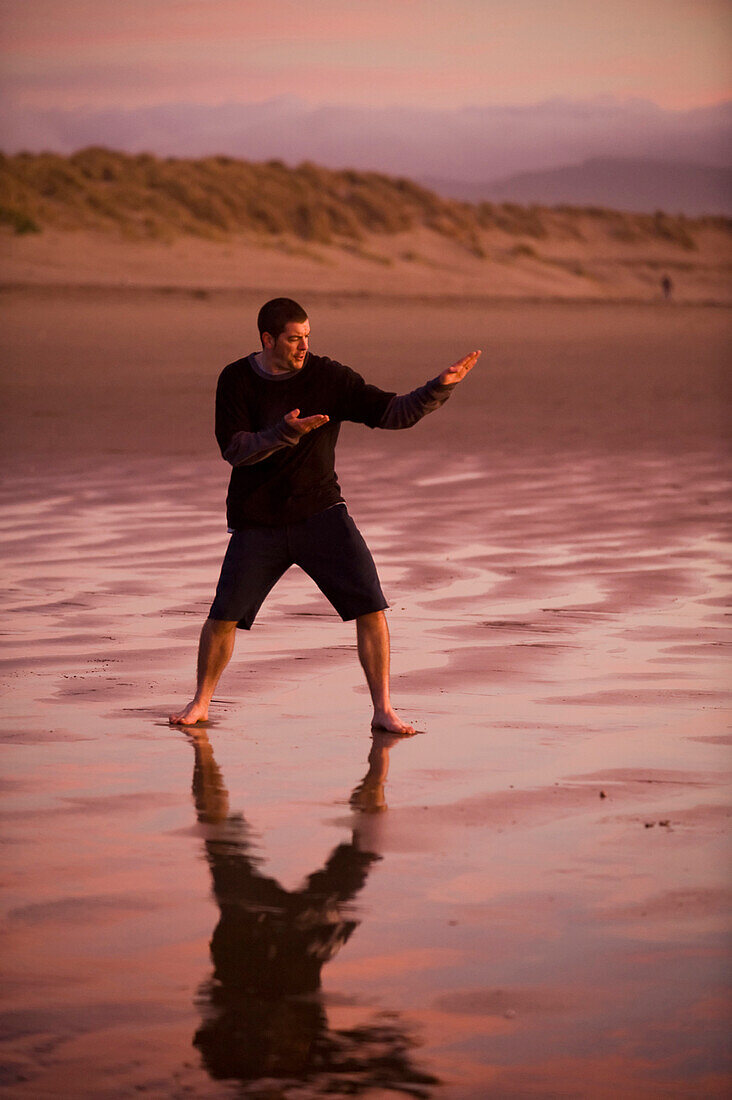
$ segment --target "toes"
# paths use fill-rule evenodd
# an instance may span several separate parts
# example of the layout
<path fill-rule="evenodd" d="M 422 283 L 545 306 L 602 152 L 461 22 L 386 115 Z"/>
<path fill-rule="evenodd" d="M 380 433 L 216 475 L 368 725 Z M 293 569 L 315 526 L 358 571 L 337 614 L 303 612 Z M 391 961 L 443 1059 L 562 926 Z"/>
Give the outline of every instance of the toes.
<path fill-rule="evenodd" d="M 392 721 L 374 722 L 371 727 L 372 731 L 406 735 L 415 733 L 415 728 L 396 719 Z"/>
<path fill-rule="evenodd" d="M 169 723 L 173 725 L 192 725 L 196 723 L 197 719 L 190 719 L 186 712 L 182 712 L 181 714 L 169 716 Z"/>

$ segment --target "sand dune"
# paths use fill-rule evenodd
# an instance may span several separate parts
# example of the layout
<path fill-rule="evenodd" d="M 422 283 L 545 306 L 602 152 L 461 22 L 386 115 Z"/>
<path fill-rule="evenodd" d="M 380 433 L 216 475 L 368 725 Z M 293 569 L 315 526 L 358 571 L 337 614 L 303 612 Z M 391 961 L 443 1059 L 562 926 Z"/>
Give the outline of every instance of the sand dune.
<path fill-rule="evenodd" d="M 328 170 L 309 164 L 293 170 L 279 163 L 255 164 L 220 157 L 188 162 L 89 149 L 68 158 L 47 154 L 0 157 L 0 226 L 3 230 L 0 285 L 56 285 L 176 287 L 195 293 L 248 290 L 266 293 L 286 283 L 293 292 L 321 291 L 393 295 L 602 300 L 659 300 L 663 275 L 673 280 L 673 298 L 683 301 L 730 302 L 731 224 L 728 219 L 623 213 L 610 210 L 458 202 L 445 199 L 411 182 L 374 173 Z"/>

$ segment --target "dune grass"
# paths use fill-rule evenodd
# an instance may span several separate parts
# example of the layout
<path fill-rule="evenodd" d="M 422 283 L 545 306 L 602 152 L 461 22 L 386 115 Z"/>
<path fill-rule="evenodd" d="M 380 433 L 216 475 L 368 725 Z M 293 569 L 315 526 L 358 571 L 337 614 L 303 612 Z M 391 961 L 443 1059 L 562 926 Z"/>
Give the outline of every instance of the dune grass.
<path fill-rule="evenodd" d="M 627 243 L 660 240 L 688 251 L 696 248 L 695 234 L 709 224 L 730 231 L 732 222 L 722 218 L 689 219 L 664 215 L 622 214 L 608 210 L 484 203 L 472 204 L 445 199 L 409 180 L 372 172 L 330 170 L 308 163 L 292 168 L 278 161 L 254 163 L 222 156 L 197 159 L 162 158 L 147 154 L 131 155 L 93 146 L 67 157 L 49 153 L 0 155 L 0 230 L 16 234 L 39 232 L 48 227 L 65 230 L 92 229 L 132 239 L 168 241 L 185 234 L 217 240 L 244 233 L 271 238 L 294 238 L 309 244 L 338 244 L 353 250 L 374 234 L 391 235 L 423 227 L 451 241 L 479 259 L 488 255 L 487 241 L 499 233 L 534 241 L 554 235 L 582 241 L 584 228 L 591 223 L 610 238 Z"/>

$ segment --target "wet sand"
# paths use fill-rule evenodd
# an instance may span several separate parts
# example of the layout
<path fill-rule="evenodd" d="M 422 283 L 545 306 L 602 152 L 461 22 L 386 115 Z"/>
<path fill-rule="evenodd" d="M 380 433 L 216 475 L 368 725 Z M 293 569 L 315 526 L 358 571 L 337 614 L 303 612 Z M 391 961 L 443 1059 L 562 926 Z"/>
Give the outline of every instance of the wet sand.
<path fill-rule="evenodd" d="M 369 541 L 391 600 L 394 703 L 423 732 L 410 739 L 372 738 L 352 625 L 342 624 L 304 575 L 294 570 L 276 588 L 250 635 L 242 633 L 206 728 L 194 737 L 166 725 L 165 714 L 190 691 L 194 648 L 226 543 L 223 504 L 227 474 L 210 436 L 212 388 L 221 364 L 254 348 L 252 296 L 35 292 L 6 293 L 3 524 L 5 565 L 4 758 L 3 1082 L 11 1097 L 239 1096 L 632 1097 L 724 1096 L 729 1094 L 729 612 L 727 412 L 722 367 L 730 336 L 728 313 L 718 307 L 312 300 L 313 347 L 350 363 L 384 387 L 408 390 L 473 346 L 484 346 L 483 362 L 443 410 L 405 434 L 344 427 L 338 469 L 350 509 Z"/>

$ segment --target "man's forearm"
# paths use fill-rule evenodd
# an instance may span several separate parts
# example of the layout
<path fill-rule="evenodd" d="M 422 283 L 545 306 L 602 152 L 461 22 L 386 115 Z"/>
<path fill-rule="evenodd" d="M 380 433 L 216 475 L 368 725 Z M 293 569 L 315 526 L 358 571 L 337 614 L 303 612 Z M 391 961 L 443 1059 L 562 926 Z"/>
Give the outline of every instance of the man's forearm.
<path fill-rule="evenodd" d="M 380 429 L 399 430 L 410 427 L 429 413 L 440 407 L 449 397 L 454 386 L 444 386 L 435 378 L 407 394 L 394 396 L 391 400 L 379 424 Z"/>
<path fill-rule="evenodd" d="M 222 453 L 225 460 L 233 466 L 239 466 L 253 464 L 263 460 L 278 450 L 296 445 L 300 437 L 297 433 L 289 432 L 283 420 L 276 425 L 258 432 L 241 431 L 234 434 L 231 438 L 226 448 Z"/>

